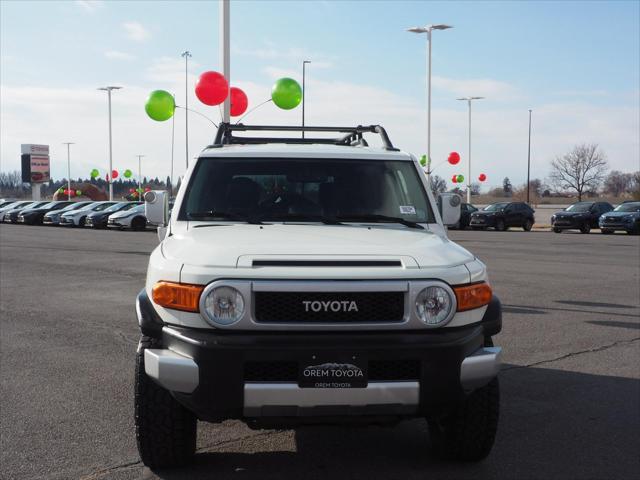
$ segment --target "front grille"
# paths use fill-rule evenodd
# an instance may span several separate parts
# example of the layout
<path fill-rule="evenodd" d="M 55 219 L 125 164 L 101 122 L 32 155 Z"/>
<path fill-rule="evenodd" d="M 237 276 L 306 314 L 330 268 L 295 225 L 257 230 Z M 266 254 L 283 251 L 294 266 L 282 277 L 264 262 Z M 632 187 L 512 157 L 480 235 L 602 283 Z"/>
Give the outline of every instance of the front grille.
<path fill-rule="evenodd" d="M 298 378 L 298 363 L 294 361 L 281 361 L 279 362 L 246 362 L 244 370 L 244 380 L 250 382 L 297 382 Z M 371 360 L 368 364 L 368 377 L 369 381 L 418 380 L 420 377 L 420 362 L 417 360 Z"/>
<path fill-rule="evenodd" d="M 349 323 L 402 322 L 404 315 L 404 292 L 353 292 L 349 293 L 339 292 L 255 292 L 254 297 L 255 318 L 257 322 L 270 323 L 290 322 L 301 323 Z"/>

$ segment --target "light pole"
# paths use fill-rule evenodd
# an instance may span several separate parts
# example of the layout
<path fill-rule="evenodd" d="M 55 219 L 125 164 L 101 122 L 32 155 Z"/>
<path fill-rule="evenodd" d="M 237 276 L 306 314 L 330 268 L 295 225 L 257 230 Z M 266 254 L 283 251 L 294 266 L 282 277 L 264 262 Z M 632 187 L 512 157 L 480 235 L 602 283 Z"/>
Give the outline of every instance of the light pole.
<path fill-rule="evenodd" d="M 427 55 L 428 72 L 427 77 L 427 177 L 430 185 L 431 165 L 431 84 L 431 74 L 432 70 L 431 65 L 432 35 L 432 30 L 444 30 L 452 28 L 452 26 L 444 24 L 436 24 L 434 25 L 428 25 L 424 27 L 414 27 L 407 29 L 407 31 L 420 34 L 425 32 L 427 35 L 427 40 L 428 44 Z"/>
<path fill-rule="evenodd" d="M 70 165 L 70 145 L 74 144 L 76 143 L 70 142 L 63 142 L 63 144 L 67 145 L 67 150 L 68 170 L 68 200 L 71 200 L 71 186 Z"/>
<path fill-rule="evenodd" d="M 169 190 L 170 196 L 173 196 L 174 180 L 174 144 L 175 122 L 175 115 L 172 115 L 172 125 L 171 148 L 171 162 L 170 183 L 171 185 Z M 175 104 L 175 95 L 173 95 L 174 99 Z"/>
<path fill-rule="evenodd" d="M 189 158 L 188 133 L 188 58 L 192 57 L 191 53 L 187 50 L 180 55 L 185 59 L 185 144 L 186 162 L 186 166 L 188 169 L 189 162 Z"/>
<path fill-rule="evenodd" d="M 123 87 L 115 86 L 99 87 L 98 90 L 102 90 L 107 92 L 108 96 L 108 114 L 109 136 L 109 168 L 108 172 L 109 194 L 109 200 L 112 201 L 113 199 L 112 173 L 113 169 L 112 162 L 112 136 L 111 113 L 111 94 L 112 90 L 120 89 Z"/>
<path fill-rule="evenodd" d="M 471 104 L 473 100 L 485 99 L 485 97 L 477 97 L 467 97 L 457 98 L 457 100 L 463 101 L 467 101 L 468 105 L 468 165 L 467 188 L 467 203 L 471 203 L 471 139 Z"/>
<path fill-rule="evenodd" d="M 135 156 L 139 157 L 138 158 L 139 166 L 139 180 L 138 185 L 139 195 L 140 199 L 142 197 L 142 193 L 139 191 L 142 189 L 141 184 L 142 180 L 141 169 L 141 159 L 146 155 L 140 154 Z"/>
<path fill-rule="evenodd" d="M 529 109 L 529 122 L 528 145 L 528 151 L 527 174 L 527 203 L 530 204 L 530 164 L 531 142 L 531 127 L 532 111 L 533 110 Z"/>
<path fill-rule="evenodd" d="M 302 80 L 303 78 L 302 95 L 302 138 L 305 138 L 305 133 L 304 129 L 305 125 L 305 105 L 306 89 L 305 85 L 306 75 L 306 64 L 310 64 L 312 62 L 304 59 L 303 64 L 303 73 Z"/>

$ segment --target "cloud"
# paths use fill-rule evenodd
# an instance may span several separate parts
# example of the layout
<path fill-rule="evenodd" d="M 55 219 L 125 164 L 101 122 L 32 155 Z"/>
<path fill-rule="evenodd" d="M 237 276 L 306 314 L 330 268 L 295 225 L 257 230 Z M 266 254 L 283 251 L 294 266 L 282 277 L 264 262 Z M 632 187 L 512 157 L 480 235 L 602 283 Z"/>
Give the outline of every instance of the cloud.
<path fill-rule="evenodd" d="M 238 55 L 254 57 L 263 60 L 288 60 L 301 62 L 304 60 L 311 60 L 313 68 L 320 68 L 324 69 L 333 67 L 333 63 L 328 56 L 308 51 L 302 48 L 295 47 L 279 48 L 273 42 L 265 41 L 265 46 L 258 48 L 232 47 L 232 53 Z"/>
<path fill-rule="evenodd" d="M 108 158 L 106 118 L 107 108 L 104 92 L 97 92 L 94 85 L 61 88 L 0 85 L 0 123 L 0 155 L 3 171 L 19 169 L 20 143 L 42 143 L 51 145 L 53 178 L 63 178 L 66 173 L 66 153 L 62 141 L 77 142 L 72 151 L 72 176 L 86 176 L 92 167 L 103 170 Z M 532 148 L 532 179 L 548 176 L 550 159 L 567 151 L 576 143 L 597 142 L 608 156 L 611 168 L 624 171 L 637 170 L 640 156 L 640 128 L 637 104 L 602 105 L 585 101 L 565 101 L 537 105 L 533 115 Z M 307 85 L 306 120 L 307 125 L 337 125 L 380 124 L 385 126 L 393 143 L 401 149 L 420 155 L 426 151 L 426 111 L 414 98 L 374 85 L 309 77 Z M 137 154 L 146 154 L 142 174 L 164 178 L 170 171 L 172 122 L 153 122 L 146 117 L 143 106 L 150 87 L 159 87 L 176 93 L 177 104 L 184 105 L 184 62 L 181 58 L 158 58 L 148 69 L 140 85 L 127 84 L 113 95 L 114 168 L 132 168 Z M 473 156 L 472 179 L 484 172 L 489 178 L 484 188 L 498 186 L 507 175 L 515 185 L 524 183 L 526 175 L 528 116 L 527 108 L 501 103 L 488 102 L 474 112 L 472 128 Z M 467 110 L 454 102 L 452 106 L 432 110 L 432 153 L 436 174 L 448 179 L 454 173 L 467 174 Z M 250 114 L 243 122 L 251 124 L 301 124 L 301 108 L 286 112 L 268 103 Z M 215 130 L 210 123 L 194 114 L 189 114 L 190 157 L 194 156 L 214 139 Z M 257 82 L 236 78 L 234 83 L 247 93 L 251 108 L 269 98 L 271 81 Z M 184 140 L 184 110 L 179 109 L 175 117 L 175 171 L 182 175 L 185 163 Z M 217 122 L 219 118 L 218 108 L 204 106 L 195 97 L 193 87 L 197 76 L 189 74 L 189 106 Z M 448 153 L 455 150 L 461 154 L 462 162 L 454 168 L 445 163 Z M 271 65 L 265 71 L 274 78 L 292 73 Z M 378 140 L 372 140 L 371 146 L 381 145 Z"/>
<path fill-rule="evenodd" d="M 75 3 L 78 7 L 79 6 L 87 12 L 92 13 L 104 7 L 104 1 L 100 0 L 76 0 Z"/>
<path fill-rule="evenodd" d="M 110 50 L 105 52 L 104 51 L 104 56 L 109 59 L 120 60 L 130 61 L 135 59 L 136 57 L 135 56 L 128 53 L 114 50 Z"/>
<path fill-rule="evenodd" d="M 134 41 L 141 42 L 145 41 L 151 38 L 151 34 L 141 23 L 133 21 L 125 22 L 121 26 L 124 28 L 126 36 L 130 39 Z"/>
<path fill-rule="evenodd" d="M 508 83 L 492 79 L 456 79 L 438 76 L 432 76 L 432 88 L 446 91 L 457 97 L 468 96 L 482 96 L 500 101 L 505 101 L 518 99 L 522 96 L 516 87 Z"/>

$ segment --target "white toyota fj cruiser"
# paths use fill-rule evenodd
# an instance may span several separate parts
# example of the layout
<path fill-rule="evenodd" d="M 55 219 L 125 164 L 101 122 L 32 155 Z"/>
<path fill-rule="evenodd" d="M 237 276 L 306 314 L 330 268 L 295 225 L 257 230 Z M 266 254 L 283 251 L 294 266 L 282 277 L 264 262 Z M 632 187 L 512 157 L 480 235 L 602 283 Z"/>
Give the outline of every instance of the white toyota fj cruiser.
<path fill-rule="evenodd" d="M 137 443 L 142 461 L 151 468 L 185 464 L 195 452 L 197 419 L 214 422 L 239 418 L 253 428 L 290 427 L 307 423 L 389 422 L 418 417 L 427 419 L 434 448 L 447 457 L 460 460 L 481 460 L 492 450 L 498 420 L 500 351 L 491 340 L 501 329 L 501 306 L 487 282 L 486 266 L 469 252 L 448 239 L 445 226 L 458 222 L 460 198 L 444 194 L 435 202 L 416 158 L 393 147 L 383 127 L 305 127 L 306 138 L 287 138 L 239 136 L 235 133 L 260 131 L 301 132 L 301 127 L 271 127 L 221 124 L 215 140 L 188 169 L 169 220 L 166 192 L 155 191 L 145 194 L 147 219 L 158 224 L 161 242 L 150 257 L 145 289 L 137 297 L 137 313 L 141 334 L 136 363 L 135 416 Z M 369 147 L 364 134 L 380 136 L 382 148 Z"/>

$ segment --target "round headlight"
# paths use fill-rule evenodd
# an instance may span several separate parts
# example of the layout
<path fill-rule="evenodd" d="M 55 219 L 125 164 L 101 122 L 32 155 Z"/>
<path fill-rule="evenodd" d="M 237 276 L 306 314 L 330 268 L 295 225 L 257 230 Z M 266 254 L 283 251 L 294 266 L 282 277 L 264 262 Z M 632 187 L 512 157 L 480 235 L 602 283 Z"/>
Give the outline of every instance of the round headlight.
<path fill-rule="evenodd" d="M 240 292 L 235 288 L 228 286 L 223 286 L 212 289 L 205 298 L 204 305 L 205 312 L 209 319 L 213 322 L 220 325 L 230 325 L 238 321 L 243 316 L 244 310 L 244 300 Z"/>
<path fill-rule="evenodd" d="M 428 325 L 433 326 L 437 326 L 449 319 L 454 305 L 453 295 L 445 288 L 438 286 L 429 286 L 421 291 L 416 298 L 416 313 L 421 320 Z"/>

